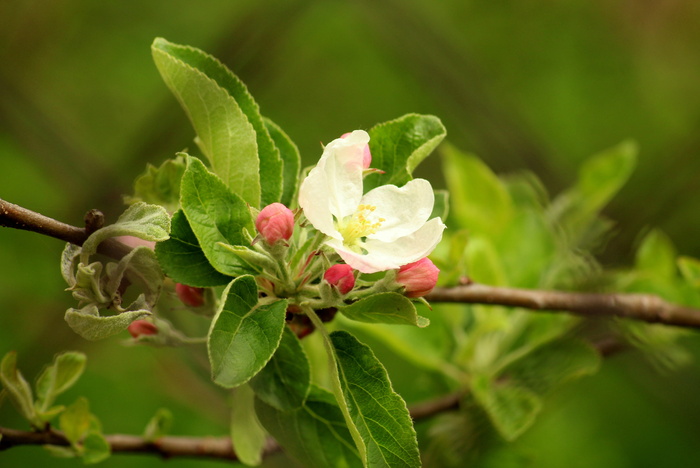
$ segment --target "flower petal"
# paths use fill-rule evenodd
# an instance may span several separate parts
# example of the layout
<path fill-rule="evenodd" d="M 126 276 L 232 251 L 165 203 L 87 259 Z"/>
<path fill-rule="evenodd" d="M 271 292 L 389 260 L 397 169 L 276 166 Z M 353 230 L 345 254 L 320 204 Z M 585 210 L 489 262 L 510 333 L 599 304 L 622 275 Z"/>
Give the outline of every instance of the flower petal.
<path fill-rule="evenodd" d="M 363 185 L 362 181 L 364 145 L 369 142 L 369 135 L 361 130 L 356 130 L 344 139 L 338 138 L 327 145 L 319 162 L 309 173 L 302 183 L 299 192 L 299 203 L 303 210 L 305 215 L 314 227 L 325 234 L 335 238 L 341 238 L 334 224 L 333 217 L 341 219 L 354 213 L 362 196 Z"/>
<path fill-rule="evenodd" d="M 414 179 L 400 188 L 393 185 L 386 185 L 375 188 L 366 194 L 359 203 L 375 206 L 376 210 L 372 214 L 374 219 L 384 218 L 378 231 L 367 238 L 374 239 L 385 242 L 391 242 L 414 232 L 424 225 L 430 216 L 434 205 L 434 193 L 430 183 L 423 179 Z"/>
<path fill-rule="evenodd" d="M 399 238 L 392 242 L 385 242 L 375 239 L 368 239 L 365 245 L 368 254 L 361 254 L 345 248 L 341 241 L 334 239 L 329 240 L 326 244 L 333 248 L 341 257 L 344 261 L 355 269 L 363 273 L 372 273 L 392 269 L 396 269 L 403 265 L 414 262 L 430 254 L 441 239 L 445 226 L 440 218 L 433 218 L 412 234 Z"/>

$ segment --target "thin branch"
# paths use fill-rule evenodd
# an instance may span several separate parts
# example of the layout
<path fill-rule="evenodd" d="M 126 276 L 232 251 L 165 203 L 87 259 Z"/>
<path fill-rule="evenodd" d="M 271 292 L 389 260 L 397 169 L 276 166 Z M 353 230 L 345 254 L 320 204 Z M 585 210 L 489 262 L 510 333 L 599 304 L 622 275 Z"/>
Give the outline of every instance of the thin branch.
<path fill-rule="evenodd" d="M 532 290 L 513 288 L 496 287 L 474 283 L 466 285 L 446 288 L 436 288 L 424 299 L 434 302 L 443 302 L 500 305 L 510 307 L 518 307 L 536 310 L 566 312 L 588 317 L 611 316 L 627 318 L 641 321 L 693 328 L 700 328 L 700 310 L 693 308 L 670 303 L 657 296 L 648 294 L 625 294 L 615 293 L 607 294 Z"/>

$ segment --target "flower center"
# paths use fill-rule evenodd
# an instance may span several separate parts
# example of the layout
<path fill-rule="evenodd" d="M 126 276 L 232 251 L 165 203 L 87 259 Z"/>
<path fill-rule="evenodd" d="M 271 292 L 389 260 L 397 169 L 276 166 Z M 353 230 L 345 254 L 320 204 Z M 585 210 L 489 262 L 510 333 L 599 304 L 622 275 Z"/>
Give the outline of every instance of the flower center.
<path fill-rule="evenodd" d="M 372 213 L 376 210 L 376 206 L 362 204 L 358 206 L 357 211 L 353 214 L 336 223 L 336 227 L 342 236 L 344 245 L 358 252 L 363 252 L 362 243 L 366 237 L 377 232 L 381 225 L 386 220 L 383 218 L 377 218 Z"/>

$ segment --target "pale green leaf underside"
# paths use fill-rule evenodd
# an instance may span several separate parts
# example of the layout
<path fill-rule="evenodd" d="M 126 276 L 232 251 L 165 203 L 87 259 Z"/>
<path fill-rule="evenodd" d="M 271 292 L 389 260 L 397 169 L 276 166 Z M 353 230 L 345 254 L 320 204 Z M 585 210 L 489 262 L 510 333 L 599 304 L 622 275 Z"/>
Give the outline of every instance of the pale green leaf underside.
<path fill-rule="evenodd" d="M 350 415 L 365 445 L 367 457 L 366 467 L 417 467 L 421 465 L 415 431 L 405 403 L 399 395 L 394 392 L 385 370 L 368 346 L 361 343 L 349 333 L 337 330 L 330 335 L 335 350 L 341 385 Z"/>
<path fill-rule="evenodd" d="M 260 464 L 262 460 L 262 453 L 265 445 L 266 437 L 266 433 L 258 420 L 255 409 L 255 394 L 248 385 L 242 385 L 233 391 L 232 399 L 231 403 L 232 407 L 230 431 L 233 448 L 239 459 L 243 463 L 250 466 L 256 466 Z"/>
<path fill-rule="evenodd" d="M 237 278 L 228 285 L 223 295 L 223 304 L 212 323 L 208 339 L 208 348 L 213 381 L 223 387 L 232 388 L 247 382 L 265 366 L 279 345 L 285 323 L 287 300 L 281 300 L 265 305 L 258 305 L 258 292 L 255 280 L 252 276 L 245 275 Z"/>
<path fill-rule="evenodd" d="M 64 318 L 68 324 L 74 331 L 85 339 L 93 341 L 103 339 L 109 337 L 126 330 L 133 320 L 134 321 L 152 314 L 146 310 L 127 311 L 114 316 L 100 316 L 97 307 L 91 304 L 81 309 L 72 308 L 67 310 Z"/>
<path fill-rule="evenodd" d="M 419 316 L 413 303 L 407 298 L 400 294 L 392 292 L 386 292 L 369 296 L 339 309 L 347 318 L 362 322 L 413 325 L 424 327 L 430 323 L 427 318 Z"/>

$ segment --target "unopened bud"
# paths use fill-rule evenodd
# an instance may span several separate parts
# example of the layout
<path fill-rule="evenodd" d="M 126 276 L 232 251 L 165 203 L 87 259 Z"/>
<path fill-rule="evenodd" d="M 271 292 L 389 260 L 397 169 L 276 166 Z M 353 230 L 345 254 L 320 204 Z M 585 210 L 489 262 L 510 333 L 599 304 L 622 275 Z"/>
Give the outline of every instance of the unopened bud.
<path fill-rule="evenodd" d="M 154 249 L 156 243 L 152 241 L 148 241 L 134 236 L 118 236 L 114 238 L 127 246 L 134 248 L 141 246 L 145 246 L 151 249 Z"/>
<path fill-rule="evenodd" d="M 370 150 L 369 144 L 365 144 L 363 150 L 363 164 L 362 162 L 363 169 L 369 169 L 371 164 L 372 158 Z M 341 136 L 343 139 L 348 137 L 352 133 L 346 133 Z"/>
<path fill-rule="evenodd" d="M 204 304 L 203 288 L 198 288 L 179 283 L 176 283 L 175 290 L 178 297 L 185 305 L 192 307 L 198 307 Z"/>
<path fill-rule="evenodd" d="M 400 267 L 396 277 L 396 282 L 403 286 L 407 297 L 421 297 L 430 293 L 437 283 L 439 272 L 440 270 L 426 257 L 414 262 Z"/>
<path fill-rule="evenodd" d="M 337 264 L 330 267 L 324 274 L 324 280 L 330 284 L 337 287 L 340 293 L 344 295 L 351 291 L 354 287 L 355 283 L 355 278 L 353 270 L 351 266 L 346 264 Z"/>
<path fill-rule="evenodd" d="M 158 333 L 157 327 L 152 323 L 148 321 L 144 320 L 135 320 L 129 325 L 127 329 L 133 338 L 137 338 L 142 335 L 154 335 Z"/>
<path fill-rule="evenodd" d="M 272 203 L 264 208 L 259 214 L 256 219 L 255 224 L 257 230 L 268 244 L 272 245 L 282 240 L 287 240 L 291 237 L 294 227 L 294 213 L 284 205 L 280 203 Z"/>

